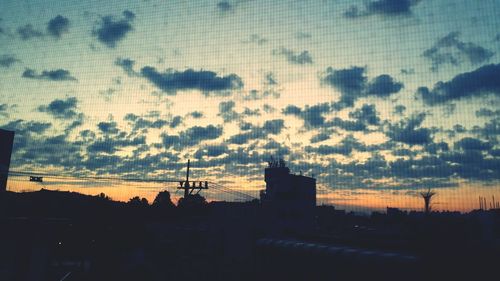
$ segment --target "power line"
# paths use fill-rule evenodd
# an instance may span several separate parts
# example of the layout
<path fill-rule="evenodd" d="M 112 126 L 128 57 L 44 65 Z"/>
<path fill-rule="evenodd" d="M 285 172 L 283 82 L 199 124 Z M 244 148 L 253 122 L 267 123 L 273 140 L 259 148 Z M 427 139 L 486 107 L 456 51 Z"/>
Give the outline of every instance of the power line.
<path fill-rule="evenodd" d="M 46 173 L 34 171 L 9 171 L 8 174 L 14 176 L 39 176 L 47 178 L 64 179 L 72 179 L 95 180 L 100 180 L 117 181 L 140 182 L 155 182 L 159 183 L 166 182 L 173 182 L 177 183 L 182 180 L 164 179 L 142 178 L 130 178 L 124 177 L 120 178 L 116 177 L 91 176 L 86 176 L 66 175 L 62 174 Z"/>
<path fill-rule="evenodd" d="M 223 190 L 246 197 L 250 197 L 254 198 L 254 197 L 248 194 L 235 190 L 229 188 L 219 184 L 213 183 L 212 182 L 212 186 L 216 186 L 214 187 Z"/>
<path fill-rule="evenodd" d="M 255 199 L 255 198 L 248 196 L 243 196 L 240 194 L 236 193 L 232 191 L 227 190 L 216 187 L 213 187 L 213 188 L 225 193 L 229 194 L 238 198 L 245 200 L 251 200 Z"/>
<path fill-rule="evenodd" d="M 104 181 L 112 181 L 119 182 L 117 181 L 132 182 L 139 182 L 162 183 L 178 183 L 183 180 L 164 179 L 158 178 L 134 178 L 122 177 L 120 178 L 116 177 L 94 176 L 82 176 L 63 174 L 52 173 L 48 173 L 36 171 L 24 171 L 12 170 L 7 173 L 12 176 L 38 176 L 46 178 L 55 179 L 71 180 Z M 211 187 L 219 191 L 247 200 L 251 200 L 258 199 L 256 197 L 243 192 L 234 190 L 214 182 L 208 181 Z M 199 180 L 195 181 L 198 182 Z"/>
<path fill-rule="evenodd" d="M 212 187 L 216 189 L 218 189 L 224 192 L 232 194 L 243 198 L 252 200 L 257 198 L 253 196 L 243 192 L 234 190 L 216 183 L 212 183 Z"/>

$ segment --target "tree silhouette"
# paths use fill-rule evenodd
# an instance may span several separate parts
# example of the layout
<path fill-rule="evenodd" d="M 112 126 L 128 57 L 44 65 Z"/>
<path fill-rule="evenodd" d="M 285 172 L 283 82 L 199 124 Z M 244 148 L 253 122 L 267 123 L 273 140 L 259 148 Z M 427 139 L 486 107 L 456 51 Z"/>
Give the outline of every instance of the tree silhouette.
<path fill-rule="evenodd" d="M 145 198 L 141 198 L 137 196 L 136 196 L 132 198 L 128 201 L 128 203 L 129 205 L 137 207 L 144 207 L 149 206 L 148 200 Z"/>
<path fill-rule="evenodd" d="M 171 200 L 171 197 L 169 192 L 167 191 L 162 191 L 160 192 L 159 192 L 154 200 L 152 205 L 158 207 L 173 207 L 175 206 Z"/>
<path fill-rule="evenodd" d="M 425 192 L 421 192 L 420 195 L 424 200 L 425 209 L 424 209 L 426 214 L 430 213 L 431 211 L 431 201 L 433 196 L 436 195 L 436 192 L 432 191 L 430 188 Z"/>
<path fill-rule="evenodd" d="M 100 199 L 108 201 L 112 200 L 112 198 L 108 196 L 104 193 L 100 193 L 98 196 Z"/>
<path fill-rule="evenodd" d="M 207 203 L 206 199 L 202 196 L 198 194 L 193 194 L 195 195 L 190 195 L 187 197 L 180 198 L 178 202 L 178 207 L 194 207 L 203 206 L 207 204 Z"/>

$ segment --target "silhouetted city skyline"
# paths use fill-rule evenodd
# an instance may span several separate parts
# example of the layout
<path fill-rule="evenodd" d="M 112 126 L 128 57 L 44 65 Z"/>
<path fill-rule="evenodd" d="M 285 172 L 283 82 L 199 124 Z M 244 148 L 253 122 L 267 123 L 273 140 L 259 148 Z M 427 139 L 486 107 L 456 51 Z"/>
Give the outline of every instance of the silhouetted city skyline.
<path fill-rule="evenodd" d="M 329 204 L 362 210 L 380 210 L 389 207 L 421 209 L 419 194 L 429 188 L 437 192 L 433 209 L 468 211 L 477 208 L 477 197 L 500 196 L 498 129 L 499 116 L 498 107 L 499 77 L 498 36 L 497 3 L 456 3 L 450 0 L 441 0 L 438 5 L 425 1 L 394 1 L 388 0 L 315 2 L 245 1 L 157 2 L 113 1 L 100 5 L 53 0 L 28 4 L 4 3 L 0 12 L 0 128 L 16 132 L 10 170 L 22 172 L 76 176 L 161 179 L 181 179 L 186 159 L 192 159 L 198 177 L 258 197 L 258 192 L 264 188 L 260 172 L 270 156 L 284 157 L 292 171 L 317 178 L 319 204 Z M 162 186 L 149 182 L 139 184 L 71 179 L 66 181 L 46 178 L 46 188 L 76 191 L 89 194 L 104 192 L 115 199 L 125 201 L 135 195 L 152 199 Z M 7 187 L 15 191 L 40 189 L 41 185 L 13 175 Z"/>
<path fill-rule="evenodd" d="M 338 0 L 334 1 L 270 0 L 120 0 L 98 1 L 50 0 L 0 1 L 0 280 L 52 281 L 115 280 L 497 280 L 500 245 L 500 1 L 412 0 Z"/>

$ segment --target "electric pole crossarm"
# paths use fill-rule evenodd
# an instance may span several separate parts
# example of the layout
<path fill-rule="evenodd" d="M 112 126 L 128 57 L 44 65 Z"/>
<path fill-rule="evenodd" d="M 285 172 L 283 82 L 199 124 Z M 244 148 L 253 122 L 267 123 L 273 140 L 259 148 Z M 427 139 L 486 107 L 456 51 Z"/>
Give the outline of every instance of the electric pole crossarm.
<path fill-rule="evenodd" d="M 186 198 L 191 195 L 192 195 L 195 190 L 197 190 L 198 191 L 194 194 L 198 194 L 202 189 L 208 189 L 208 181 L 202 181 L 198 180 L 190 182 L 189 180 L 190 170 L 190 161 L 189 159 L 187 165 L 186 180 L 184 181 L 179 181 L 179 185 L 178 189 L 183 189 L 184 191 L 184 198 Z"/>

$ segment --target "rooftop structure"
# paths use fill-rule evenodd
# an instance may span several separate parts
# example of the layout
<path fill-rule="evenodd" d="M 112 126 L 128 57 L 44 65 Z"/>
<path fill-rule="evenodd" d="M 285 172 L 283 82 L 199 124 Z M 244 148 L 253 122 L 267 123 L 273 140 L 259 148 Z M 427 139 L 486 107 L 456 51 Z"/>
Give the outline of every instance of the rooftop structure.
<path fill-rule="evenodd" d="M 300 175 L 291 174 L 290 170 L 282 159 L 276 160 L 273 159 L 267 163 L 269 164 L 265 171 L 265 175 L 266 189 L 261 191 L 260 198 L 262 205 L 270 211 L 269 218 L 279 224 L 285 229 L 294 229 L 307 228 L 307 225 L 312 225 L 316 203 L 316 179 L 311 177 Z"/>
<path fill-rule="evenodd" d="M 266 190 L 261 193 L 261 201 L 271 204 L 283 204 L 306 208 L 314 208 L 316 205 L 316 179 L 311 177 L 300 175 L 291 174 L 289 168 L 285 166 L 284 160 L 279 160 L 278 164 L 274 162 L 265 169 L 265 174 Z"/>
<path fill-rule="evenodd" d="M 14 137 L 14 132 L 0 129 L 0 192 L 6 191 L 8 175 L 10 163 Z"/>

